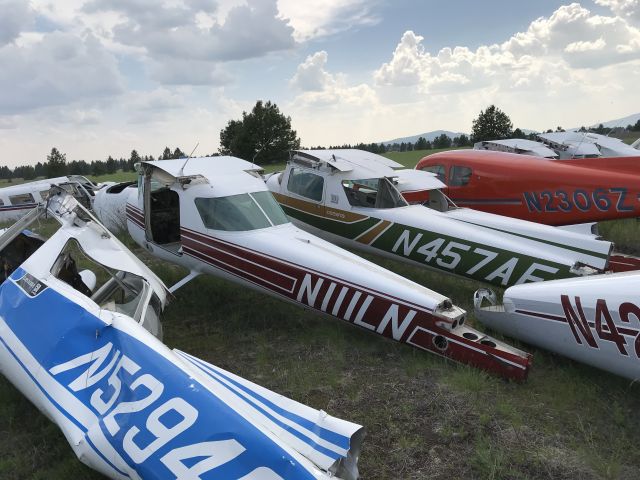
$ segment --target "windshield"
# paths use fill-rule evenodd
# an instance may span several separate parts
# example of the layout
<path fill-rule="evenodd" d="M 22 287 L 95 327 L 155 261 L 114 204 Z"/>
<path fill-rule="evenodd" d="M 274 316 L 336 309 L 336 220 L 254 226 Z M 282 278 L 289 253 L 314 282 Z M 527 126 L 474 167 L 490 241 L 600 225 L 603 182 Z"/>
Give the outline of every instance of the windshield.
<path fill-rule="evenodd" d="M 353 206 L 376 208 L 393 208 L 406 206 L 408 205 L 396 188 L 388 178 L 382 176 L 382 178 L 351 180 L 344 180 L 342 184 L 347 196 L 349 203 Z"/>
<path fill-rule="evenodd" d="M 288 223 L 288 220 L 281 208 L 274 199 L 271 193 L 267 191 L 256 192 L 215 198 L 196 198 L 195 203 L 204 225 L 209 229 L 228 231 L 248 231 Z"/>

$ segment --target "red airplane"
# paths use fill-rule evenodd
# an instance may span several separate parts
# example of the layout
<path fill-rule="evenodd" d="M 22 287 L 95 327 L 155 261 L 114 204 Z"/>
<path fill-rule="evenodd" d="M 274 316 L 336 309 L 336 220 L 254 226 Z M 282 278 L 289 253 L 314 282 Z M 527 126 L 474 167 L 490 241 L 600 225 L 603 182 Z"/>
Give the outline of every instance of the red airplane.
<path fill-rule="evenodd" d="M 422 158 L 415 168 L 435 173 L 448 187 L 443 191 L 459 206 L 556 226 L 580 224 L 599 221 L 640 216 L 640 157 L 597 158 L 564 160 L 549 160 L 504 152 L 473 150 L 453 150 L 438 153 Z"/>

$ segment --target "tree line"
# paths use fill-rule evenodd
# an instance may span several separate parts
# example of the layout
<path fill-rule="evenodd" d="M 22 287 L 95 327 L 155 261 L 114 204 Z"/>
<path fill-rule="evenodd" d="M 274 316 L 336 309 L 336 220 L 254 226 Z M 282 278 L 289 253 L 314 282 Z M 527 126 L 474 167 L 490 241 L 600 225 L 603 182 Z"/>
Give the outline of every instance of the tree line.
<path fill-rule="evenodd" d="M 114 158 L 110 156 L 105 160 L 94 160 L 90 161 L 80 160 L 74 160 L 67 162 L 66 154 L 53 147 L 45 162 L 39 162 L 35 165 L 18 166 L 12 169 L 6 166 L 0 167 L 0 179 L 8 180 L 20 178 L 26 180 L 33 180 L 39 177 L 52 178 L 69 175 L 98 176 L 106 174 L 112 174 L 118 171 L 135 171 L 135 164 L 144 161 L 151 161 L 155 160 L 153 155 L 140 156 L 136 150 L 132 150 L 129 158 Z M 185 158 L 186 156 L 180 148 L 171 149 L 166 146 L 162 154 L 158 156 L 158 160 Z"/>
<path fill-rule="evenodd" d="M 243 112 L 240 119 L 230 120 L 220 132 L 220 146 L 218 151 L 206 156 L 231 155 L 262 165 L 286 161 L 290 151 L 300 149 L 300 140 L 292 126 L 290 117 L 283 114 L 275 103 L 258 100 L 250 112 Z M 420 136 L 416 142 L 402 142 L 390 144 L 376 143 L 362 143 L 312 147 L 316 149 L 359 149 L 379 154 L 394 151 L 402 152 L 409 151 L 468 147 L 479 141 L 512 138 L 518 138 L 535 140 L 536 133 L 526 133 L 520 128 L 514 128 L 510 118 L 507 114 L 494 105 L 490 105 L 473 120 L 471 135 L 462 134 L 453 138 L 443 133 L 430 141 Z M 114 173 L 119 170 L 126 171 L 134 171 L 136 162 L 156 160 L 152 155 L 140 156 L 136 150 L 132 150 L 129 158 L 114 158 L 110 156 L 105 160 L 74 160 L 67 162 L 66 155 L 54 147 L 45 162 L 39 162 L 34 166 L 19 166 L 12 170 L 5 166 L 0 167 L 0 179 L 22 178 L 28 180 L 43 177 L 49 178 L 67 175 L 90 175 L 97 176 Z M 171 149 L 167 146 L 157 160 L 184 158 L 186 154 L 179 148 Z M 601 123 L 598 127 L 587 129 L 583 126 L 578 131 L 590 131 L 606 135 L 624 128 L 606 128 Z M 635 124 L 626 126 L 627 131 L 640 131 L 640 119 Z M 555 130 L 550 129 L 546 132 L 565 131 L 559 125 Z"/>

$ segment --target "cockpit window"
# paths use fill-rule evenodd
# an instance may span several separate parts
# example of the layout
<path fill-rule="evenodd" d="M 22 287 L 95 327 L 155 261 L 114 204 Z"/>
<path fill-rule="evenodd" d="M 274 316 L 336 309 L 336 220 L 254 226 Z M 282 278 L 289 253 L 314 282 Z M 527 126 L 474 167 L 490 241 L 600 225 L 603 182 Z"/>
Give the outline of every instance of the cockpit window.
<path fill-rule="evenodd" d="M 471 178 L 472 173 L 472 169 L 468 167 L 462 166 L 453 166 L 451 169 L 449 186 L 463 186 L 468 184 Z"/>
<path fill-rule="evenodd" d="M 228 231 L 245 231 L 259 229 L 289 222 L 282 210 L 273 198 L 270 192 L 264 191 L 213 198 L 196 198 L 195 203 L 204 224 L 208 229 Z"/>
<path fill-rule="evenodd" d="M 23 193 L 25 194 L 21 194 L 10 196 L 9 198 L 11 205 L 19 205 L 24 204 L 35 203 L 35 199 L 31 193 Z"/>
<path fill-rule="evenodd" d="M 429 165 L 424 167 L 423 166 L 422 170 L 436 174 L 437 178 L 444 183 L 446 183 L 446 171 L 444 165 Z"/>
<path fill-rule="evenodd" d="M 262 191 L 258 192 L 254 192 L 250 194 L 265 214 L 269 219 L 273 225 L 278 225 L 290 222 L 289 221 L 284 212 L 273 196 L 271 192 L 267 191 Z"/>
<path fill-rule="evenodd" d="M 383 177 L 382 178 L 351 180 L 344 180 L 342 184 L 348 199 L 349 203 L 353 206 L 375 208 L 394 208 L 408 205 L 406 201 L 398 191 L 390 179 Z"/>
<path fill-rule="evenodd" d="M 287 187 L 289 191 L 296 194 L 310 199 L 316 201 L 321 201 L 323 196 L 324 183 L 324 179 L 322 176 L 296 168 L 292 168 L 290 172 Z"/>

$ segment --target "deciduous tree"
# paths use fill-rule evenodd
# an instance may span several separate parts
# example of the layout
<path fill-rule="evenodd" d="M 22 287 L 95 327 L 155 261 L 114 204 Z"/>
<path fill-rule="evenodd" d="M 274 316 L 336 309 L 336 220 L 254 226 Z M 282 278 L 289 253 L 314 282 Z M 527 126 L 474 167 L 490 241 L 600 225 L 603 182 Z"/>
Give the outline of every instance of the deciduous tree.
<path fill-rule="evenodd" d="M 513 125 L 509 117 L 502 111 L 494 105 L 490 105 L 486 110 L 480 112 L 479 116 L 473 121 L 472 128 L 472 137 L 474 142 L 489 140 L 503 139 L 511 137 Z"/>
<path fill-rule="evenodd" d="M 286 160 L 288 151 L 297 149 L 301 146 L 295 130 L 291 126 L 291 118 L 282 114 L 275 103 L 258 101 L 250 113 L 243 112 L 241 120 L 230 120 L 227 125 L 220 133 L 220 154 L 231 155 L 261 164 L 275 163 Z"/>

